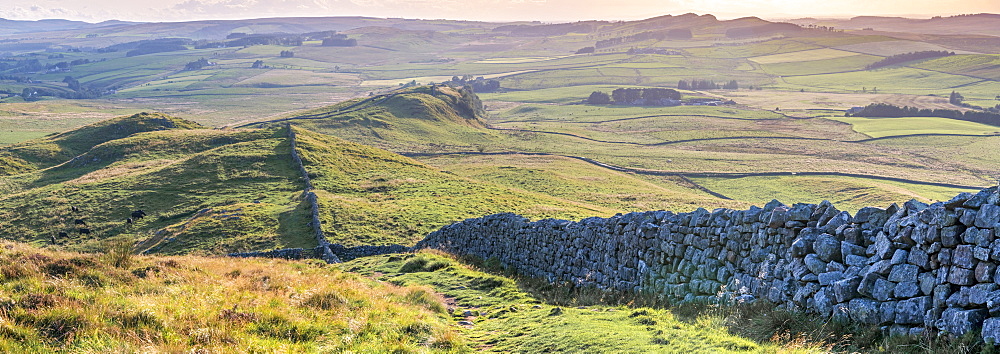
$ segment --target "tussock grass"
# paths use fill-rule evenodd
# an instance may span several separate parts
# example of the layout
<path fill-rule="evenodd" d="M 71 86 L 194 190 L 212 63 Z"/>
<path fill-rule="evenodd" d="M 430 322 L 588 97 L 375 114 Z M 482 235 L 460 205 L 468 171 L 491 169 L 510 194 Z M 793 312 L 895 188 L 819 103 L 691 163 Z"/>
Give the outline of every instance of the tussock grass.
<path fill-rule="evenodd" d="M 0 352 L 347 352 L 455 352 L 467 350 L 466 342 L 448 322 L 444 299 L 429 288 L 380 284 L 321 263 L 221 258 L 127 256 L 128 262 L 119 257 L 42 250 L 22 244 L 2 242 L 0 246 Z M 119 255 L 119 245 L 110 245 L 108 254 Z"/>

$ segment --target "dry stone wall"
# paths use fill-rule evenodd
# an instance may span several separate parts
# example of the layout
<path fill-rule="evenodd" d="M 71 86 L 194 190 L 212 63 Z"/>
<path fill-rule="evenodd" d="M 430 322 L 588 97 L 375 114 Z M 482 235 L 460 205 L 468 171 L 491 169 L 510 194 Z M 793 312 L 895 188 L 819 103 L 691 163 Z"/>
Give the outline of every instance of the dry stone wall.
<path fill-rule="evenodd" d="M 688 213 L 654 211 L 619 215 L 609 218 L 589 218 L 576 222 L 549 219 L 532 222 L 515 214 L 497 214 L 455 223 L 432 233 L 415 248 L 434 248 L 461 255 L 494 258 L 524 275 L 607 289 L 647 292 L 678 301 L 752 301 L 763 298 L 781 307 L 838 319 L 878 325 L 893 334 L 919 334 L 925 331 L 940 331 L 958 335 L 981 328 L 985 340 L 1000 342 L 1000 223 L 1000 196 L 995 187 L 974 194 L 963 193 L 948 201 L 929 205 L 916 201 L 884 208 L 865 207 L 852 216 L 829 203 L 786 205 L 776 201 L 747 210 L 703 209 Z"/>

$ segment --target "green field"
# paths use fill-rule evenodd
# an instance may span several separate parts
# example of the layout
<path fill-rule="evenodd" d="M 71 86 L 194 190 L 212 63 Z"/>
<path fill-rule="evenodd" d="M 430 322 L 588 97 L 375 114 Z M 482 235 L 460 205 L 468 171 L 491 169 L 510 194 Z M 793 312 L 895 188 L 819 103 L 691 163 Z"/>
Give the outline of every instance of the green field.
<path fill-rule="evenodd" d="M 807 50 L 803 51 L 755 57 L 748 59 L 754 62 L 761 64 L 771 64 L 797 62 L 833 59 L 855 56 L 859 54 L 855 53 L 825 48 L 823 49 Z"/>
<path fill-rule="evenodd" d="M 851 124 L 857 132 L 865 134 L 874 138 L 890 136 L 920 134 L 954 134 L 977 135 L 993 135 L 1000 134 L 1000 127 L 946 118 L 924 117 L 894 118 L 837 117 L 836 117 L 831 119 Z"/>

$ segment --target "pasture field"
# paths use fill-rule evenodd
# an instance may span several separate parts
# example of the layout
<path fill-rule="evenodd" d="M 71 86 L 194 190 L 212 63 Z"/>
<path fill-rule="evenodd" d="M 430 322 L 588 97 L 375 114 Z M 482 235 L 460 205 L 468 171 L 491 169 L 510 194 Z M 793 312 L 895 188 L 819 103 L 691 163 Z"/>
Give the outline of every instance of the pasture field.
<path fill-rule="evenodd" d="M 784 82 L 777 84 L 775 88 L 783 88 L 832 91 L 837 92 L 860 92 L 864 89 L 871 90 L 876 89 L 881 92 L 925 95 L 929 94 L 946 95 L 953 90 L 962 90 L 968 85 L 982 81 L 981 79 L 911 68 L 885 68 L 876 70 L 841 73 L 796 76 L 786 76 L 779 79 Z"/>
<path fill-rule="evenodd" d="M 447 155 L 422 159 L 425 163 L 462 176 L 495 183 L 504 186 L 552 195 L 563 199 L 583 202 L 625 212 L 651 210 L 691 211 L 699 207 L 712 208 L 719 207 L 740 208 L 746 206 L 740 202 L 719 200 L 701 191 L 693 189 L 682 180 L 676 179 L 659 180 L 645 179 L 638 175 L 597 168 L 583 161 L 559 156 L 538 156 L 513 154 L 469 157 L 460 155 Z"/>
<path fill-rule="evenodd" d="M 960 189 L 857 178 L 827 176 L 783 176 L 777 177 L 715 178 L 691 178 L 696 182 L 711 190 L 735 199 L 746 201 L 755 205 L 762 205 L 774 199 L 790 205 L 794 203 L 818 203 L 824 200 L 831 201 L 836 206 L 853 214 L 859 209 L 866 206 L 887 207 L 892 203 L 901 203 L 911 199 L 916 199 L 926 203 L 949 200 L 958 192 L 975 192 L 979 189 Z"/>
<path fill-rule="evenodd" d="M 901 106 L 917 107 L 923 109 L 939 109 L 962 110 L 962 107 L 950 104 L 947 97 L 942 95 L 934 96 L 908 95 L 903 94 L 863 93 L 804 92 L 792 91 L 777 92 L 772 91 L 727 91 L 713 91 L 717 94 L 740 104 L 763 109 L 781 108 L 784 113 L 788 114 L 787 110 L 829 110 L 819 114 L 842 116 L 845 110 L 852 107 L 862 107 L 872 103 L 886 103 Z"/>
<path fill-rule="evenodd" d="M 857 132 L 876 138 L 891 136 L 921 134 L 952 134 L 975 135 L 993 135 L 1000 134 L 1000 127 L 993 126 L 977 123 L 946 118 L 928 117 L 890 118 L 844 117 L 831 117 L 831 119 L 851 124 Z"/>
<path fill-rule="evenodd" d="M 774 75 L 783 76 L 795 76 L 834 73 L 863 70 L 868 65 L 883 59 L 880 57 L 858 54 L 855 55 L 831 59 L 800 61 L 776 63 L 761 65 L 761 67 L 764 71 Z"/>
<path fill-rule="evenodd" d="M 856 53 L 826 48 L 822 49 L 808 50 L 802 51 L 779 54 L 770 55 L 748 58 L 748 60 L 761 64 L 772 64 L 798 62 L 814 61 L 821 60 L 834 59 L 859 55 Z"/>
<path fill-rule="evenodd" d="M 1000 65 L 1000 55 L 956 55 L 954 56 L 942 57 L 910 64 L 913 67 L 974 76 L 996 80 L 1000 80 L 1000 70 L 997 70 Z"/>
<path fill-rule="evenodd" d="M 741 59 L 770 55 L 811 50 L 822 49 L 822 46 L 789 39 L 777 39 L 763 42 L 739 45 L 716 46 L 705 48 L 690 48 L 685 50 L 690 54 L 694 56 L 711 58 L 732 59 L 743 58 Z"/>
<path fill-rule="evenodd" d="M 936 44 L 924 42 L 905 40 L 898 40 L 894 41 L 883 41 L 868 43 L 847 44 L 833 47 L 835 49 L 866 54 L 886 57 L 910 52 L 927 51 L 953 51 L 957 54 L 978 54 L 973 52 L 950 49 Z"/>

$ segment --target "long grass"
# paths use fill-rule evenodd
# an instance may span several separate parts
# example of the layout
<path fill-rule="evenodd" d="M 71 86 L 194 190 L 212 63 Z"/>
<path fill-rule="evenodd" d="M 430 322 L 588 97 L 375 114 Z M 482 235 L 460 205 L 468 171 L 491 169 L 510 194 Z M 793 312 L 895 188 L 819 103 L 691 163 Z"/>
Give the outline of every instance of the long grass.
<path fill-rule="evenodd" d="M 135 256 L 129 265 L 96 255 L 43 250 L 4 241 L 0 246 L 0 351 L 11 352 L 423 352 L 467 352 L 466 342 L 449 322 L 443 298 L 424 287 L 404 287 L 377 283 L 317 262 L 294 263 L 284 261 L 186 257 L 155 257 Z"/>

